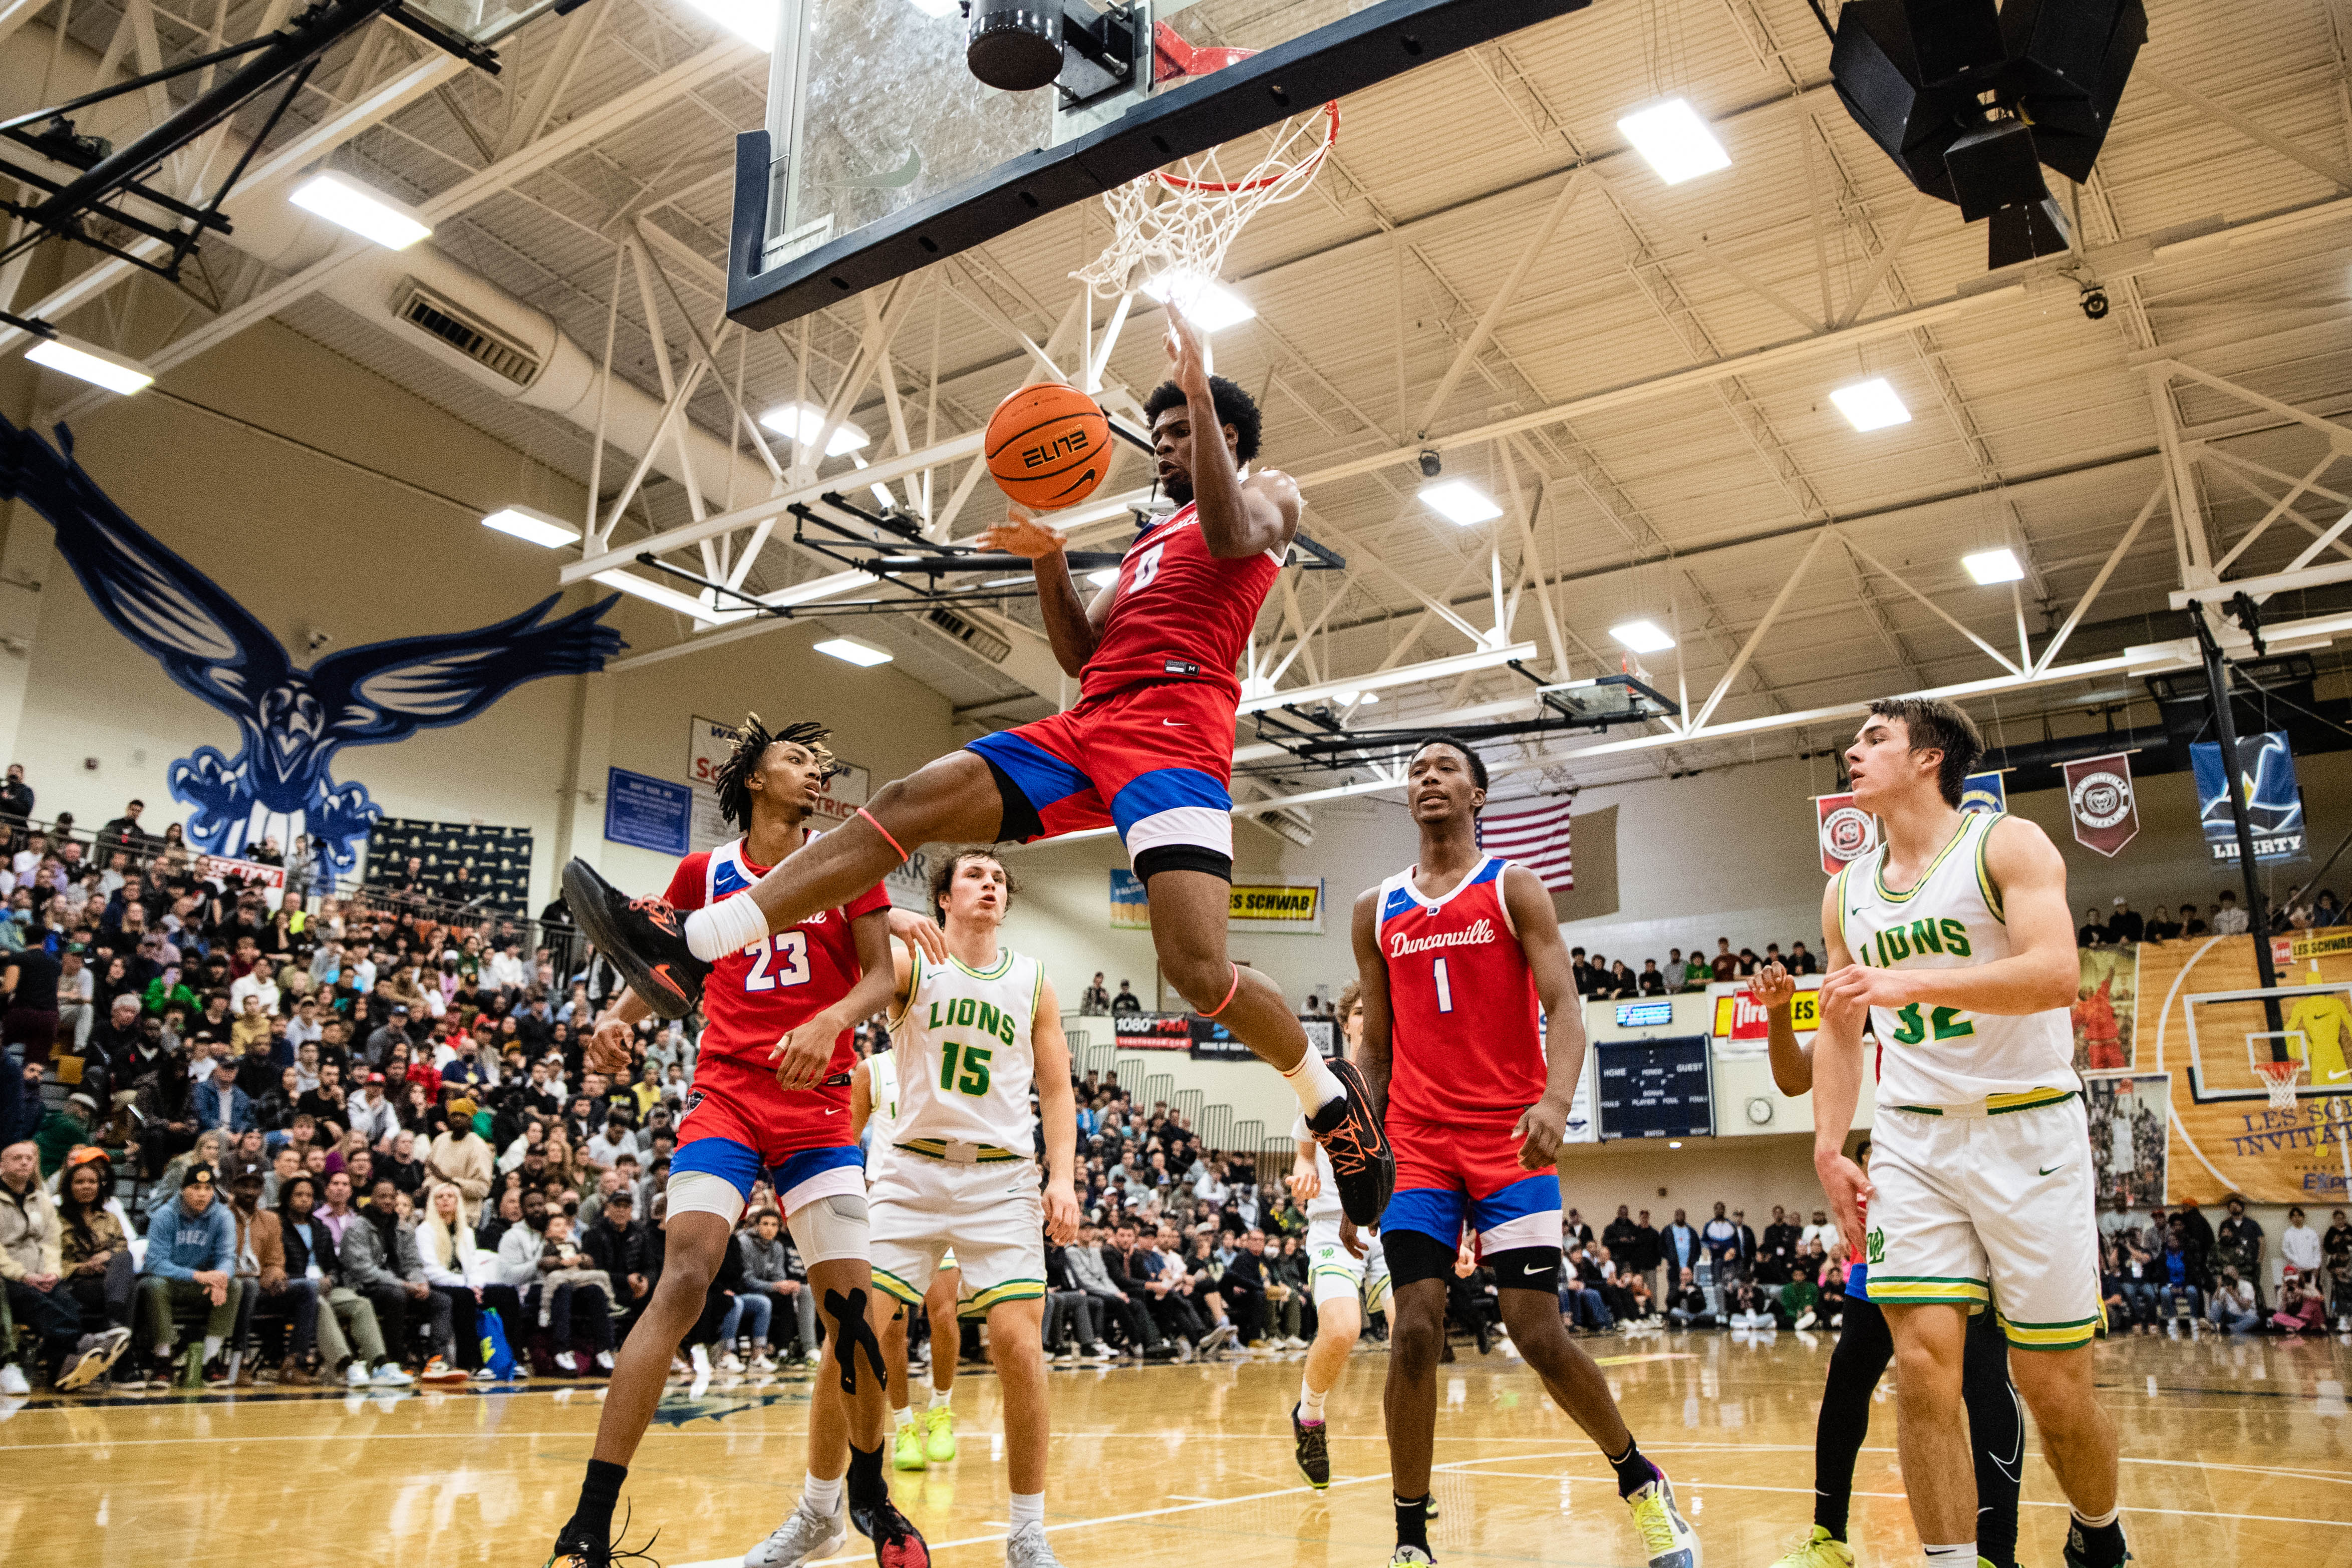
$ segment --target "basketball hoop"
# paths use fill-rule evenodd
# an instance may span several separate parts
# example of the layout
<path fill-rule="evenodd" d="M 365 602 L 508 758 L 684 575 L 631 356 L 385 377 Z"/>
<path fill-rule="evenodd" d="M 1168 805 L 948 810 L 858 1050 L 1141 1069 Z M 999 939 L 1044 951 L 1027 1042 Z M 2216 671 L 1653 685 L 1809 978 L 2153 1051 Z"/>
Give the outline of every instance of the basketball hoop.
<path fill-rule="evenodd" d="M 1196 293 L 1218 277 L 1227 250 L 1242 228 L 1263 208 L 1296 198 L 1311 183 L 1338 136 L 1340 108 L 1333 100 L 1292 115 L 1265 132 L 1259 157 L 1248 167 L 1227 170 L 1214 149 L 1110 190 L 1104 198 L 1114 231 L 1111 242 L 1096 260 L 1072 274 L 1105 299 L 1118 299 L 1139 287 L 1185 308 Z M 1158 82 L 1195 78 L 1250 57 L 1255 50 L 1220 47 L 1193 48 L 1162 23 L 1155 30 L 1155 78 Z"/>
<path fill-rule="evenodd" d="M 2295 1103 L 2298 1081 L 2305 1064 L 2298 1058 L 2256 1061 L 2253 1068 L 2263 1081 L 2270 1106 L 2274 1109 L 2291 1109 Z"/>

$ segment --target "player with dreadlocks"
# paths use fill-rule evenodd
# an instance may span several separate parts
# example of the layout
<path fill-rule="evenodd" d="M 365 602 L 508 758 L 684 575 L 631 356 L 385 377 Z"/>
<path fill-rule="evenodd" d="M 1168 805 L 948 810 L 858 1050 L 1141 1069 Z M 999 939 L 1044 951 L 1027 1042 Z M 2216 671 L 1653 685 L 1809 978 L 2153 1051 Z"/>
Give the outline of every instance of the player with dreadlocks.
<path fill-rule="evenodd" d="M 549 1564 L 608 1568 L 615 1555 L 611 1520 L 631 1458 L 653 1415 L 681 1339 L 697 1320 L 757 1180 L 769 1179 L 803 1261 L 838 1365 L 824 1368 L 811 1400 L 807 1479 L 783 1525 L 744 1557 L 748 1568 L 783 1568 L 837 1553 L 852 1523 L 873 1542 L 879 1568 L 928 1568 L 928 1551 L 919 1531 L 890 1502 L 883 1464 L 887 1409 L 879 1347 L 868 1324 L 868 1223 L 861 1157 L 848 1128 L 854 1024 L 888 1005 L 895 985 L 891 934 L 945 956 L 935 925 L 910 915 L 896 921 L 878 885 L 717 960 L 704 992 L 705 1030 L 668 1181 L 665 1263 L 650 1303 L 617 1356 L 577 1510 L 558 1534 Z M 821 725 L 801 722 L 772 734 L 751 715 L 716 779 L 720 808 L 743 836 L 681 861 L 666 894 L 666 908 L 688 912 L 737 894 L 818 837 L 806 821 L 835 764 Z M 585 1055 L 592 1069 L 609 1071 L 631 1062 L 634 1029 L 652 1009 L 628 991 L 598 1020 Z"/>

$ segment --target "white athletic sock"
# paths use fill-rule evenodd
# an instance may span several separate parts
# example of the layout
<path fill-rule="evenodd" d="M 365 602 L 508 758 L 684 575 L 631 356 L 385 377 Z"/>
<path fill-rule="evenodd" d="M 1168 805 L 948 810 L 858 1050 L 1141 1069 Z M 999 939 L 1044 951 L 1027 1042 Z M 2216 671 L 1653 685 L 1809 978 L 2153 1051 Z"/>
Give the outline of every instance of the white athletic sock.
<path fill-rule="evenodd" d="M 949 1407 L 951 1398 L 951 1390 L 934 1387 L 928 1408 L 934 1410 Z"/>
<path fill-rule="evenodd" d="M 684 923 L 686 940 L 694 956 L 707 963 L 760 942 L 769 935 L 770 929 L 766 915 L 751 897 L 729 897 L 688 914 Z"/>
<path fill-rule="evenodd" d="M 1011 1528 L 1016 1531 L 1025 1523 L 1044 1523 L 1044 1492 L 1034 1494 L 1009 1493 L 1008 1521 Z"/>
<path fill-rule="evenodd" d="M 1949 1544 L 1923 1544 L 1925 1568 L 1974 1568 L 1978 1559 L 1977 1545 L 1972 1541 L 1964 1543 Z"/>
<path fill-rule="evenodd" d="M 894 1430 L 906 1428 L 913 1424 L 913 1416 L 908 1406 L 898 1406 L 894 1408 Z"/>
<path fill-rule="evenodd" d="M 828 1517 L 838 1509 L 844 1493 L 845 1477 L 823 1481 L 812 1474 L 806 1474 L 803 1481 L 803 1500 L 813 1512 Z"/>
<path fill-rule="evenodd" d="M 1345 1095 L 1344 1086 L 1330 1069 L 1320 1052 L 1310 1044 L 1299 1064 L 1283 1074 L 1309 1118 L 1332 1101 Z"/>
<path fill-rule="evenodd" d="M 1319 1423 L 1324 1420 L 1325 1404 L 1327 1393 L 1318 1393 L 1303 1377 L 1298 1406 L 1298 1415 L 1300 1421 L 1307 1423 Z"/>
<path fill-rule="evenodd" d="M 203 1358 L 208 1362 L 219 1354 L 225 1341 L 225 1336 L 208 1334 L 204 1337 L 203 1347 Z"/>

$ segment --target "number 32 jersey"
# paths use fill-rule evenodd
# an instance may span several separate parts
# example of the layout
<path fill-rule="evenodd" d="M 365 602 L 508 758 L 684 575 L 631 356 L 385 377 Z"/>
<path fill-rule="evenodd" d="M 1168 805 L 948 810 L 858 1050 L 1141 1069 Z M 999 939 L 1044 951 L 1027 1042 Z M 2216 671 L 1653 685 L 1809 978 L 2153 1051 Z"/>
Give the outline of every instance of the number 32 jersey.
<path fill-rule="evenodd" d="M 1546 1092 L 1546 1062 L 1538 1024 L 1538 1000 L 1527 958 L 1503 896 L 1502 875 L 1509 862 L 1490 855 L 1448 893 L 1433 900 L 1415 890 L 1416 866 L 1386 880 L 1380 889 L 1377 936 L 1387 970 L 1392 1020 L 1392 1060 L 1389 1114 L 1425 1124 L 1476 1128 L 1508 1127 Z"/>
<path fill-rule="evenodd" d="M 705 987 L 703 1008 L 707 1025 L 698 1048 L 703 1055 L 733 1058 L 766 1070 L 772 1050 L 793 1029 L 841 1000 L 862 976 L 850 924 L 857 915 L 890 907 L 887 893 L 879 883 L 845 906 L 820 911 L 803 923 L 718 959 Z M 740 838 L 715 849 L 688 855 L 679 862 L 665 899 L 683 913 L 744 893 L 770 869 L 749 862 Z M 845 1074 L 855 1059 L 852 1030 L 844 1030 L 835 1040 L 827 1077 Z M 848 1103 L 845 1083 L 813 1091 Z"/>

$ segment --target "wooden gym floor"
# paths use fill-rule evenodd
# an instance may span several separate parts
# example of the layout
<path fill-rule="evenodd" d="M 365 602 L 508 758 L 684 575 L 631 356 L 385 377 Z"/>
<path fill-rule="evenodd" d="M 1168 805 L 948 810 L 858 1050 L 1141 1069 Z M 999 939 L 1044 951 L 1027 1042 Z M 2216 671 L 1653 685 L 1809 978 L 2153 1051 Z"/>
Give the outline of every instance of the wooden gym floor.
<path fill-rule="evenodd" d="M 600 1387 L 535 1385 L 390 1396 L 302 1392 L 154 1393 L 82 1400 L 0 1401 L 0 1562 L 64 1568 L 234 1563 L 254 1568 L 362 1563 L 536 1567 L 572 1501 L 596 1421 Z M 1056 1552 L 1069 1567 L 1229 1564 L 1381 1568 L 1392 1538 L 1378 1409 L 1385 1355 L 1360 1351 L 1330 1406 L 1335 1484 L 1318 1497 L 1292 1465 L 1287 1417 L 1299 1374 L 1296 1357 L 1236 1364 L 1055 1371 L 1052 1385 L 1057 1431 L 1047 1510 Z M 2352 1437 L 2345 1387 L 2352 1342 L 2122 1339 L 2101 1347 L 2100 1379 L 2122 1433 L 2125 1519 L 2140 1567 L 2302 1568 L 2352 1564 Z M 1760 1344 L 1707 1334 L 1591 1340 L 1644 1448 L 1669 1468 L 1713 1568 L 1764 1568 L 1810 1521 L 1813 1424 L 1831 1339 L 1784 1334 Z M 1514 1360 L 1462 1348 L 1442 1373 L 1433 1546 L 1440 1561 L 1640 1566 L 1637 1542 L 1601 1459 Z M 801 1478 L 808 1380 L 799 1374 L 762 1385 L 673 1390 L 631 1471 L 632 1544 L 658 1524 L 656 1557 L 668 1566 L 730 1563 L 776 1523 Z M 1000 1563 L 1006 1490 L 993 1377 L 968 1371 L 957 1385 L 961 1458 L 927 1473 L 896 1476 L 893 1489 L 950 1568 Z M 1852 1536 L 1864 1565 L 1917 1561 L 1893 1446 L 1891 1392 L 1884 1386 L 1857 1471 Z M 2038 1457 L 2027 1473 L 2020 1557 L 2026 1568 L 2059 1568 L 2066 1513 Z"/>

